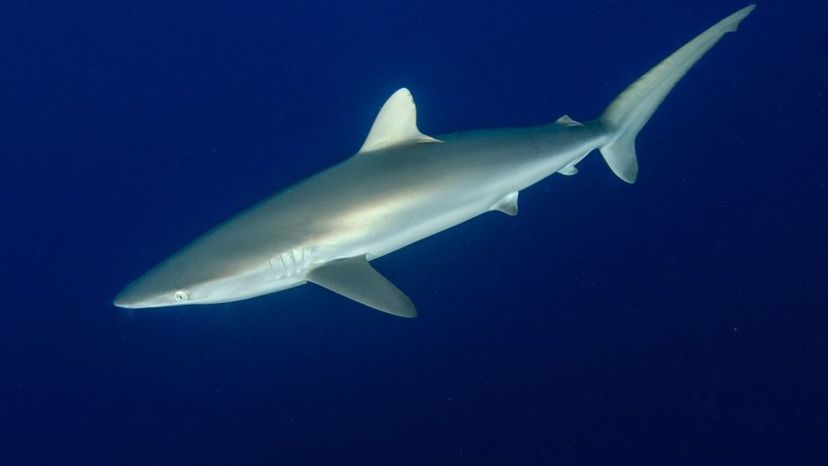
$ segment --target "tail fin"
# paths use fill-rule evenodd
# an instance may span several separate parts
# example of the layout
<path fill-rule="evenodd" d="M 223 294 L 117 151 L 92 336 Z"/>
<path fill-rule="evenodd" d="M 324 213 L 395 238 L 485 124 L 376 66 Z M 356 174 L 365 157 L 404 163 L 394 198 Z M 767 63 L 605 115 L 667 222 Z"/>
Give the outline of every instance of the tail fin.
<path fill-rule="evenodd" d="M 670 91 L 695 63 L 727 33 L 735 31 L 741 21 L 751 13 L 756 5 L 751 5 L 732 14 L 714 25 L 675 52 L 630 86 L 613 101 L 601 116 L 600 120 L 612 135 L 609 142 L 600 148 L 602 155 L 614 173 L 625 182 L 634 183 L 637 177 L 638 169 L 635 148 L 635 138 Z"/>

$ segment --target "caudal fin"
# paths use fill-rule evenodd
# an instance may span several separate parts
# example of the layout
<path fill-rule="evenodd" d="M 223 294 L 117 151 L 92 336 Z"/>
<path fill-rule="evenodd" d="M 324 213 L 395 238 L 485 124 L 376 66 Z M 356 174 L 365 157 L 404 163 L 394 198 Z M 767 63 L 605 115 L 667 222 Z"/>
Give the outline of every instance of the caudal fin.
<path fill-rule="evenodd" d="M 610 141 L 600 148 L 602 155 L 614 173 L 625 182 L 634 183 L 637 177 L 638 169 L 635 147 L 635 138 L 660 104 L 676 84 L 698 60 L 720 40 L 725 34 L 736 30 L 740 22 L 752 12 L 756 5 L 751 5 L 732 14 L 714 25 L 672 54 L 630 86 L 615 99 L 604 112 L 600 119 L 611 135 Z"/>

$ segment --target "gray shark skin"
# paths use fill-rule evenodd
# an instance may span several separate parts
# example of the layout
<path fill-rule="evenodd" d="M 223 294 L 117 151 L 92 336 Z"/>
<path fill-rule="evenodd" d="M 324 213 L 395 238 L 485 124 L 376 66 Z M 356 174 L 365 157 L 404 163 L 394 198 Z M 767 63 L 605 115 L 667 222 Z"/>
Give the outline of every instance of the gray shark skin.
<path fill-rule="evenodd" d="M 116 307 L 141 308 L 229 302 L 251 298 L 311 282 L 376 309 L 398 316 L 413 317 L 418 313 L 410 299 L 372 267 L 368 262 L 491 210 L 517 215 L 518 192 L 557 172 L 568 176 L 577 173 L 576 164 L 597 148 L 615 174 L 630 184 L 636 180 L 638 168 L 634 142 L 638 133 L 676 83 L 725 34 L 733 31 L 754 8 L 753 4 L 721 20 L 660 63 L 622 93 L 598 119 L 581 124 L 566 116 L 550 124 L 536 127 L 480 130 L 430 137 L 419 132 L 416 121 L 416 108 L 410 92 L 404 88 L 394 93 L 382 107 L 360 151 L 352 157 L 273 196 L 217 226 L 125 288 L 114 300 Z"/>

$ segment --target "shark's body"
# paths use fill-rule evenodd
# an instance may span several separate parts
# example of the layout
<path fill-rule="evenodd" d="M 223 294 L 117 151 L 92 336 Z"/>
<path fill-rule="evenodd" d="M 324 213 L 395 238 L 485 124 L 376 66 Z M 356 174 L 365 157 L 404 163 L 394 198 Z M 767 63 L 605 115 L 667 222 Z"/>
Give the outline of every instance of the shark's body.
<path fill-rule="evenodd" d="M 273 196 L 210 231 L 127 287 L 115 300 L 115 305 L 132 308 L 215 303 L 245 299 L 312 282 L 369 306 L 396 315 L 412 317 L 417 313 L 409 298 L 370 267 L 369 261 L 494 209 L 515 216 L 519 191 L 555 173 L 575 174 L 575 165 L 597 148 L 618 176 L 631 184 L 637 175 L 634 138 L 673 86 L 703 54 L 753 10 L 752 5 L 720 21 L 658 65 L 619 96 L 599 119 L 582 125 L 566 116 L 549 125 L 527 128 L 470 131 L 431 138 L 417 130 L 415 105 L 408 89 L 399 89 L 384 105 L 359 153 L 343 162 Z"/>

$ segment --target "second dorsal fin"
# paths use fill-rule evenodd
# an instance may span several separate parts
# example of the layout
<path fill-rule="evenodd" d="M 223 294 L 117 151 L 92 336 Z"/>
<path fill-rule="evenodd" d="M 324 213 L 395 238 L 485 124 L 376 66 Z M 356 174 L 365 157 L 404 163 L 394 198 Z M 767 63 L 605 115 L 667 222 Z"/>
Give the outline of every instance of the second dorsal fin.
<path fill-rule="evenodd" d="M 422 142 L 441 142 L 436 139 L 421 133 L 417 126 L 416 106 L 410 91 L 406 88 L 401 88 L 391 95 L 380 110 L 371 128 L 367 137 L 359 151 L 359 154 L 380 150 L 399 145 Z"/>
<path fill-rule="evenodd" d="M 576 126 L 585 126 L 584 124 L 577 121 L 573 119 L 568 115 L 564 115 L 557 120 L 556 119 L 556 123 L 563 126 L 567 126 L 571 127 Z"/>

